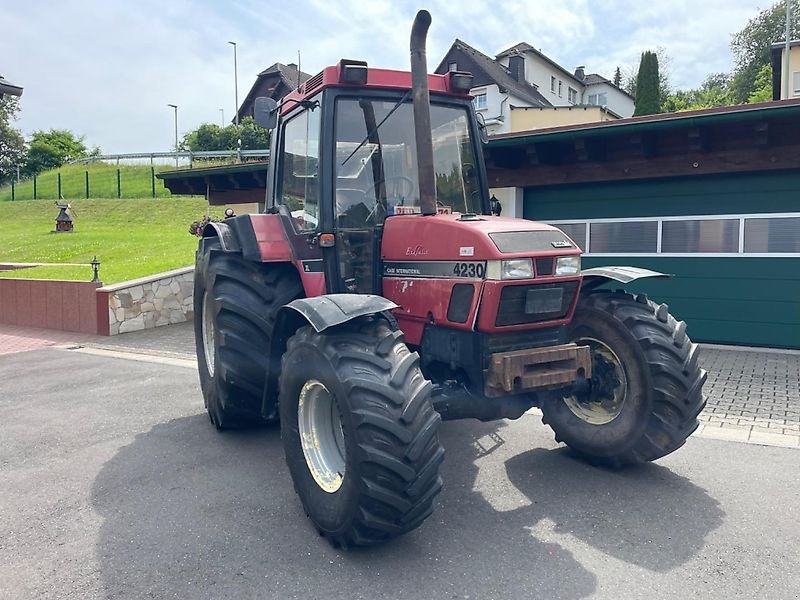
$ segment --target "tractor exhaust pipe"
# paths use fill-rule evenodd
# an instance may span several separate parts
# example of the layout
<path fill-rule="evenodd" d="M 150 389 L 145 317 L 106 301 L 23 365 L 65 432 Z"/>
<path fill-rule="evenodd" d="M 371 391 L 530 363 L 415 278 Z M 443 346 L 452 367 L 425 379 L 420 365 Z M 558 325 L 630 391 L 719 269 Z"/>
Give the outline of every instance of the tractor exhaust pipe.
<path fill-rule="evenodd" d="M 430 13 L 425 10 L 420 10 L 417 14 L 412 26 L 410 41 L 412 85 L 412 95 L 415 135 L 417 152 L 420 205 L 422 215 L 433 215 L 437 214 L 430 112 L 430 97 L 429 93 L 426 54 L 426 37 L 432 19 Z"/>

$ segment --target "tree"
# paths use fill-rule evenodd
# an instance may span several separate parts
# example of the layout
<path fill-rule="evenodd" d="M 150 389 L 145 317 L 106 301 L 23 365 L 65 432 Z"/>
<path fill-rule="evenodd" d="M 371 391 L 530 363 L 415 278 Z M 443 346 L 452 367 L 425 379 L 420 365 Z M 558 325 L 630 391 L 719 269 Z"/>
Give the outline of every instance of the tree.
<path fill-rule="evenodd" d="M 707 76 L 702 85 L 698 88 L 686 90 L 677 90 L 667 96 L 662 103 L 662 112 L 676 112 L 690 110 L 696 110 L 734 104 L 729 86 L 731 76 L 726 73 L 714 73 Z"/>
<path fill-rule="evenodd" d="M 755 82 L 754 90 L 748 97 L 748 103 L 766 102 L 773 100 L 772 77 L 773 77 L 772 66 L 769 63 L 760 69 Z"/>
<path fill-rule="evenodd" d="M 16 175 L 17 168 L 24 165 L 25 157 L 25 144 L 24 139 L 20 131 L 13 127 L 11 123 L 15 118 L 19 109 L 18 98 L 10 96 L 1 96 L 0 101 L 0 185 L 11 181 Z"/>
<path fill-rule="evenodd" d="M 668 97 L 671 91 L 669 72 L 672 60 L 663 47 L 658 47 L 655 52 L 658 65 L 658 74 L 659 96 L 662 101 Z M 635 97 L 638 75 L 638 67 L 628 66 L 620 73 L 621 77 L 622 88 L 630 94 Z"/>
<path fill-rule="evenodd" d="M 757 88 L 756 82 L 762 68 L 770 64 L 771 44 L 785 39 L 785 2 L 779 2 L 749 21 L 744 28 L 733 36 L 731 45 L 736 61 L 736 66 L 731 87 L 733 98 L 736 103 L 746 103 Z M 790 31 L 790 39 L 800 38 L 800 19 L 795 18 Z M 795 16 L 800 14 L 800 0 L 789 0 L 792 4 L 792 11 Z"/>
<path fill-rule="evenodd" d="M 622 76 L 621 71 L 619 66 L 617 66 L 615 72 L 614 76 L 613 81 L 614 86 L 621 88 L 622 84 Z"/>
<path fill-rule="evenodd" d="M 660 113 L 661 100 L 659 70 L 658 59 L 655 53 L 650 51 L 646 51 L 642 53 L 639 69 L 636 76 L 635 100 L 635 107 L 634 116 L 648 115 Z"/>
<path fill-rule="evenodd" d="M 48 169 L 57 168 L 71 160 L 86 157 L 89 153 L 82 137 L 77 136 L 70 130 L 54 129 L 47 131 L 35 131 L 32 135 L 28 149 L 25 168 L 26 174 L 33 175 Z M 95 148 L 93 153 L 99 153 L 99 148 Z"/>
<path fill-rule="evenodd" d="M 256 125 L 252 117 L 246 117 L 241 120 L 238 128 L 233 124 L 223 127 L 208 123 L 201 124 L 198 128 L 185 134 L 180 146 L 182 150 L 187 150 L 196 152 L 203 151 L 235 151 L 238 147 L 238 140 L 241 139 L 241 150 L 264 149 L 269 148 L 270 132 Z"/>

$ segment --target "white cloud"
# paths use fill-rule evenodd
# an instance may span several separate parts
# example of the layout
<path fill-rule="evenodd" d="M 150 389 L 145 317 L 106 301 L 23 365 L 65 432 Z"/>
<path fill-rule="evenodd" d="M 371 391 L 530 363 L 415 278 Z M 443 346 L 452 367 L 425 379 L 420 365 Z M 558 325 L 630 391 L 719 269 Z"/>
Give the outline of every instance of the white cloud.
<path fill-rule="evenodd" d="M 239 53 L 239 96 L 242 100 L 260 70 L 275 62 L 295 62 L 300 49 L 303 70 L 312 73 L 342 57 L 367 59 L 371 65 L 408 69 L 408 35 L 417 3 L 382 0 L 356 1 L 297 0 L 290 5 L 251 0 L 230 3 L 188 0 L 120 2 L 93 0 L 46 1 L 5 3 L 0 9 L 4 35 L 0 39 L 0 74 L 25 87 L 20 124 L 26 134 L 36 129 L 64 127 L 86 135 L 87 142 L 109 152 L 169 150 L 173 142 L 172 113 L 166 103 L 178 104 L 181 133 L 205 121 L 218 122 L 221 106 L 229 119 L 234 109 L 232 50 L 226 41 L 237 40 Z M 643 2 L 627 0 L 545 2 L 517 0 L 492 4 L 435 0 L 427 3 L 433 17 L 428 49 L 429 68 L 434 69 L 456 36 L 489 55 L 520 41 L 527 41 L 569 69 L 579 64 L 610 77 L 615 67 L 635 64 L 642 50 L 662 46 L 671 58 L 672 82 L 681 87 L 696 85 L 709 73 L 733 68 L 728 48 L 731 33 L 740 29 L 758 10 L 755 0 Z"/>

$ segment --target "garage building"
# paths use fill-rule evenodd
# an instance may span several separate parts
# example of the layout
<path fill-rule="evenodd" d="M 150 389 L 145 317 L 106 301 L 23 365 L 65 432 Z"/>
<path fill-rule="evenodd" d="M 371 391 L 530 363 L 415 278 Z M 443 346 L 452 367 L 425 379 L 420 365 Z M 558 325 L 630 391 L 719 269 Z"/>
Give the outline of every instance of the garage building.
<path fill-rule="evenodd" d="M 649 280 L 632 287 L 670 305 L 671 312 L 688 323 L 690 336 L 701 342 L 800 348 L 800 100 L 766 103 L 626 119 L 620 121 L 507 134 L 494 137 L 486 150 L 490 185 L 504 206 L 504 214 L 554 223 L 585 250 L 584 267 L 607 265 L 633 265 L 675 275 L 670 280 Z"/>

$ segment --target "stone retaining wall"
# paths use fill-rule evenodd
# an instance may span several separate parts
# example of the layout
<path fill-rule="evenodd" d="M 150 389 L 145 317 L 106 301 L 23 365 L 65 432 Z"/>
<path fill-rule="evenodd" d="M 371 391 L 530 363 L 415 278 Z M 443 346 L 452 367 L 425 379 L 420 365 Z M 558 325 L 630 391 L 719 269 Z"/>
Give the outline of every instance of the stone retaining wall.
<path fill-rule="evenodd" d="M 194 268 L 188 267 L 97 289 L 99 297 L 107 296 L 109 326 L 108 335 L 113 335 L 192 320 L 193 312 L 193 290 Z"/>

